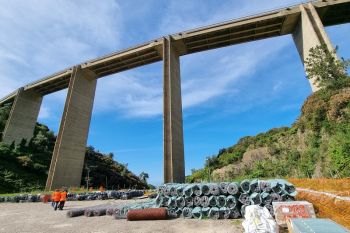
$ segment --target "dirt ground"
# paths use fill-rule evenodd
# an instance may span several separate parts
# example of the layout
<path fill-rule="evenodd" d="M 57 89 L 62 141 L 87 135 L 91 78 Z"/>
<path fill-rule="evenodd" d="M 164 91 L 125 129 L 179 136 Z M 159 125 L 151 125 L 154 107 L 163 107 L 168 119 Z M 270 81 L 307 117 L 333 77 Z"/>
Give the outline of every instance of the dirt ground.
<path fill-rule="evenodd" d="M 82 232 L 99 233 L 116 232 L 114 233 L 135 232 L 140 232 L 144 233 L 149 232 L 179 232 L 184 233 L 191 232 L 210 233 L 214 232 L 227 233 L 225 232 L 235 233 L 244 232 L 241 224 L 242 220 L 200 220 L 179 218 L 179 219 L 156 221 L 136 221 L 132 222 L 124 220 L 115 220 L 112 216 L 90 217 L 83 216 L 72 218 L 67 218 L 66 215 L 67 210 L 78 207 L 99 205 L 105 203 L 118 203 L 123 201 L 72 201 L 66 203 L 65 210 L 61 211 L 54 211 L 50 204 L 38 203 L 0 203 L 0 232 L 12 233 L 19 232 L 32 233 L 51 232 L 78 233 Z"/>

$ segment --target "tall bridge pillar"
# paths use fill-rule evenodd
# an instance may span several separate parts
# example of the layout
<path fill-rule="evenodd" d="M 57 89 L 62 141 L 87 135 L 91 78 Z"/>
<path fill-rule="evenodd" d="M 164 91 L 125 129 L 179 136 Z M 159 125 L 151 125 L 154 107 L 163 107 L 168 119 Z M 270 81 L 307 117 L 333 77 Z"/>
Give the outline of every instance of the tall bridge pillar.
<path fill-rule="evenodd" d="M 164 38 L 163 49 L 164 72 L 163 89 L 163 135 L 164 157 L 164 183 L 173 182 L 177 182 L 181 183 L 185 181 L 184 149 L 183 138 L 182 102 L 181 97 L 180 61 L 178 53 L 172 42 L 171 36 Z"/>
<path fill-rule="evenodd" d="M 91 117 L 97 81 L 95 73 L 88 70 L 83 70 L 79 68 L 75 68 L 70 79 L 66 100 L 62 117 L 58 134 L 56 141 L 46 185 L 46 189 L 50 190 L 64 186 L 71 187 L 69 186 L 79 187 L 80 185 L 84 161 L 87 140 Z"/>
<path fill-rule="evenodd" d="M 18 91 L 14 101 L 4 130 L 3 137 L 3 141 L 8 144 L 15 142 L 15 144 L 19 144 L 24 138 L 28 142 L 33 136 L 34 129 L 36 124 L 42 101 L 42 96 L 38 93 L 28 90 L 24 90 L 24 88 L 20 88 Z"/>
<path fill-rule="evenodd" d="M 313 47 L 318 46 L 316 45 L 326 44 L 328 49 L 332 52 L 334 49 L 330 40 L 325 30 L 321 20 L 319 16 L 311 2 L 306 7 L 302 4 L 298 7 L 300 7 L 301 15 L 298 24 L 295 29 L 292 35 L 305 69 L 306 69 L 305 65 L 305 61 L 309 55 L 309 50 Z M 314 92 L 320 89 L 314 79 L 309 79 L 313 93 Z"/>

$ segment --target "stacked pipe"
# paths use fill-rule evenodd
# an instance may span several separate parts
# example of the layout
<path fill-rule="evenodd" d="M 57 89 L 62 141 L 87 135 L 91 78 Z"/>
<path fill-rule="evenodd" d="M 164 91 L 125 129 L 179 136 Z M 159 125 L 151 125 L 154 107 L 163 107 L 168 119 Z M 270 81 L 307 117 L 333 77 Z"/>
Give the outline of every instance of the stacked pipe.
<path fill-rule="evenodd" d="M 295 187 L 290 183 L 282 179 L 274 180 L 256 180 L 244 180 L 240 183 L 236 182 L 207 183 L 185 184 L 170 183 L 162 185 L 158 189 L 158 195 L 155 200 L 157 207 L 166 207 L 169 216 L 175 218 L 181 216 L 185 218 L 206 218 L 217 219 L 238 218 L 244 215 L 245 207 L 249 205 L 256 205 L 265 206 L 273 216 L 272 202 L 277 201 L 293 201 L 296 194 Z"/>

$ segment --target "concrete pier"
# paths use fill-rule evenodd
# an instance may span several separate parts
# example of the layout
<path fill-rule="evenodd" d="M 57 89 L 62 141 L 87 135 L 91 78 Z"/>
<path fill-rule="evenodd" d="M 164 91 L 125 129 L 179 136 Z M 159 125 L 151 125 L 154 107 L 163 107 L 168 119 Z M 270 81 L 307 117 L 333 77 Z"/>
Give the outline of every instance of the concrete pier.
<path fill-rule="evenodd" d="M 33 136 L 34 129 L 36 124 L 42 101 L 42 97 L 40 94 L 30 90 L 24 90 L 24 88 L 20 88 L 18 91 L 12 106 L 9 117 L 6 123 L 3 136 L 3 141 L 8 144 L 15 142 L 15 144 L 19 144 L 24 138 L 28 144 L 28 142 Z"/>
<path fill-rule="evenodd" d="M 305 69 L 306 69 L 305 65 L 305 61 L 309 55 L 309 50 L 313 47 L 318 46 L 316 45 L 326 44 L 328 49 L 332 52 L 334 49 L 326 32 L 318 14 L 313 5 L 310 2 L 307 6 L 299 5 L 301 14 L 299 21 L 292 35 L 296 46 Z M 314 79 L 309 79 L 310 84 L 313 92 L 319 90 L 319 86 Z"/>
<path fill-rule="evenodd" d="M 171 37 L 165 37 L 163 43 L 164 78 L 163 83 L 163 115 L 164 119 L 163 123 L 164 167 L 164 183 L 173 182 L 180 183 L 185 181 L 184 149 L 183 138 L 182 102 L 181 95 L 180 62 L 178 52 L 174 46 Z"/>
<path fill-rule="evenodd" d="M 80 187 L 82 173 L 84 161 L 86 146 L 94 100 L 96 85 L 97 82 L 95 73 L 88 70 L 82 70 L 78 68 L 75 68 L 70 79 L 66 101 L 58 134 L 53 154 L 48 177 L 45 189 L 50 190 L 64 186 L 69 187 Z"/>

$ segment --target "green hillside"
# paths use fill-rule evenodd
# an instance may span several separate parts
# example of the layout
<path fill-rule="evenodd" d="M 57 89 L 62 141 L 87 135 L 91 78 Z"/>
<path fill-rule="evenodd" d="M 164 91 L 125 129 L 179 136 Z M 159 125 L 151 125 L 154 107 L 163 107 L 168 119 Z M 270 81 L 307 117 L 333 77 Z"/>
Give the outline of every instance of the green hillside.
<path fill-rule="evenodd" d="M 235 145 L 220 150 L 218 154 L 207 158 L 203 169 L 193 170 L 191 175 L 186 178 L 190 182 L 212 179 L 218 181 L 247 178 L 282 177 L 350 177 L 350 79 L 344 70 L 346 70 L 350 62 L 342 60 L 337 62 L 331 54 L 323 54 L 322 48 L 315 48 L 313 52 L 314 56 L 307 61 L 309 65 L 309 77 L 317 77 L 322 89 L 309 96 L 305 101 L 302 107 L 300 116 L 291 127 L 275 128 L 255 136 L 248 136 L 240 139 Z"/>
<path fill-rule="evenodd" d="M 54 134 L 47 126 L 37 123 L 35 129 L 33 138 L 28 143 L 24 141 L 20 144 L 16 146 L 14 144 L 10 145 L 0 142 L 0 193 L 19 192 L 35 190 L 44 190 L 48 171 L 56 138 Z M 113 153 L 106 154 L 100 153 L 90 146 L 86 148 L 85 162 L 84 166 L 92 167 L 89 176 L 91 176 L 90 186 L 97 188 L 101 186 L 106 187 L 106 177 L 108 188 L 127 188 L 131 187 L 138 188 L 143 188 L 147 187 L 147 183 L 141 180 L 135 175 L 127 169 L 127 165 L 121 164 L 113 160 Z M 0 132 L 2 132 L 11 106 L 0 107 Z M 85 185 L 86 170 L 84 168 L 81 184 Z"/>

